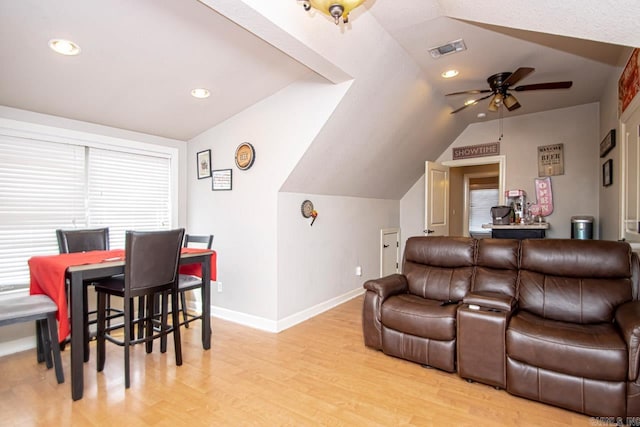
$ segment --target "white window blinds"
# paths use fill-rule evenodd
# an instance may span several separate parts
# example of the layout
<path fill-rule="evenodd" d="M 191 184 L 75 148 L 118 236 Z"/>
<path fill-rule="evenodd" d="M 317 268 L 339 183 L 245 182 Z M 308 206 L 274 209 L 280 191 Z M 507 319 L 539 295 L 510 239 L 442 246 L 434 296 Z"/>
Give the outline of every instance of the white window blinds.
<path fill-rule="evenodd" d="M 86 192 L 85 175 L 85 149 L 81 146 L 44 142 L 3 135 L 0 138 L 0 291 L 12 289 L 29 283 L 27 260 L 33 255 L 56 254 L 58 250 L 55 229 L 60 227 L 81 228 L 86 226 L 85 196 Z"/>
<path fill-rule="evenodd" d="M 171 221 L 170 202 L 170 162 L 168 158 L 157 157 L 100 149 L 90 148 L 88 166 L 89 175 L 88 208 L 91 227 L 109 227 L 111 248 L 124 248 L 126 230 L 146 231 L 170 228 Z"/>
<path fill-rule="evenodd" d="M 469 192 L 470 197 L 469 218 L 469 229 L 470 233 L 480 233 L 488 231 L 482 228 L 482 224 L 492 223 L 491 207 L 496 206 L 499 200 L 499 193 L 498 189 L 474 189 Z"/>
<path fill-rule="evenodd" d="M 0 134 L 0 292 L 29 286 L 28 259 L 33 256 L 58 253 L 55 229 L 109 227 L 111 248 L 124 248 L 125 230 L 154 230 L 171 228 L 171 155 L 160 153 L 142 154 L 80 145 L 41 141 Z"/>

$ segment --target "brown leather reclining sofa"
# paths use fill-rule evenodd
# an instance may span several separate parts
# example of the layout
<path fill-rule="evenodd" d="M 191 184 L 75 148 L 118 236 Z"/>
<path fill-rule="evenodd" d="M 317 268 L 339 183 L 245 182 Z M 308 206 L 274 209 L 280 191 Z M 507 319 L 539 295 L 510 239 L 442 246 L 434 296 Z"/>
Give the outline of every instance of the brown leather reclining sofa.
<path fill-rule="evenodd" d="M 462 377 L 505 389 L 512 394 L 595 416 L 640 417 L 640 339 L 639 264 L 637 254 L 624 242 L 558 239 L 523 240 L 495 239 L 476 239 L 460 237 L 411 237 L 406 243 L 402 273 L 367 281 L 363 307 L 363 328 L 365 345 L 390 355 L 458 374 Z"/>

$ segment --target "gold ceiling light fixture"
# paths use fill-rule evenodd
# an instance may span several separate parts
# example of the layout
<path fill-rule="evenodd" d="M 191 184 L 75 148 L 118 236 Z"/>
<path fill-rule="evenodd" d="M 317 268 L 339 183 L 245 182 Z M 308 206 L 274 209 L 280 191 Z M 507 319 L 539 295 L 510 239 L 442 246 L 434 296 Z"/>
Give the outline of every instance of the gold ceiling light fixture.
<path fill-rule="evenodd" d="M 334 18 L 335 24 L 338 25 L 341 17 L 344 24 L 348 23 L 349 13 L 354 9 L 362 4 L 366 0 L 296 0 L 301 3 L 306 11 L 308 11 L 312 8 L 316 9 L 329 16 Z"/>

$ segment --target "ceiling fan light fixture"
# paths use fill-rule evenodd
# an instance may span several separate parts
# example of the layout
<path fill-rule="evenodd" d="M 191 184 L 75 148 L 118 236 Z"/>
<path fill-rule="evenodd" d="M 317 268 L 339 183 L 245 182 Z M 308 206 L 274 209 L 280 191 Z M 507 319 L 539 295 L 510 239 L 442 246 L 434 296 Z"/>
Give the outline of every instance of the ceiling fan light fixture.
<path fill-rule="evenodd" d="M 518 101 L 513 95 L 509 94 L 508 94 L 504 97 L 503 102 L 506 108 L 510 111 L 511 111 L 520 107 L 521 106 Z"/>
<path fill-rule="evenodd" d="M 502 100 L 502 95 L 498 93 L 493 96 L 490 101 L 488 109 L 493 112 L 497 112 L 501 104 Z"/>
<path fill-rule="evenodd" d="M 306 11 L 309 11 L 312 7 L 333 18 L 337 26 L 341 17 L 343 22 L 344 23 L 348 23 L 349 13 L 354 9 L 362 4 L 366 0 L 298 0 L 303 6 Z"/>

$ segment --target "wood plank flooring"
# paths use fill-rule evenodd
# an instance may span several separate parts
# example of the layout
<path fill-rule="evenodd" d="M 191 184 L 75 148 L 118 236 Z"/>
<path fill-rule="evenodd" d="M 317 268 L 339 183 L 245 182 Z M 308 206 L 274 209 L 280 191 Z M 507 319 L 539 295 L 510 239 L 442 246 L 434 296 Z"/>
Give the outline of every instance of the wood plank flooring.
<path fill-rule="evenodd" d="M 70 395 L 69 351 L 62 352 L 67 381 L 61 385 L 56 384 L 54 371 L 36 363 L 35 350 L 0 358 L 0 426 L 301 426 L 589 426 L 595 422 L 589 417 L 516 397 L 482 384 L 466 382 L 457 376 L 391 357 L 364 347 L 361 329 L 362 298 L 359 297 L 279 334 L 263 332 L 213 318 L 212 350 L 205 351 L 201 349 L 199 322 L 183 330 L 183 365 L 176 368 L 171 341 L 166 355 L 160 354 L 158 345 L 148 356 L 141 345 L 132 349 L 132 385 L 128 391 L 124 387 L 122 348 L 107 344 L 107 358 L 104 373 L 95 372 L 95 344 L 91 349 L 91 360 L 85 364 L 85 391 L 83 400 L 73 402 Z"/>

